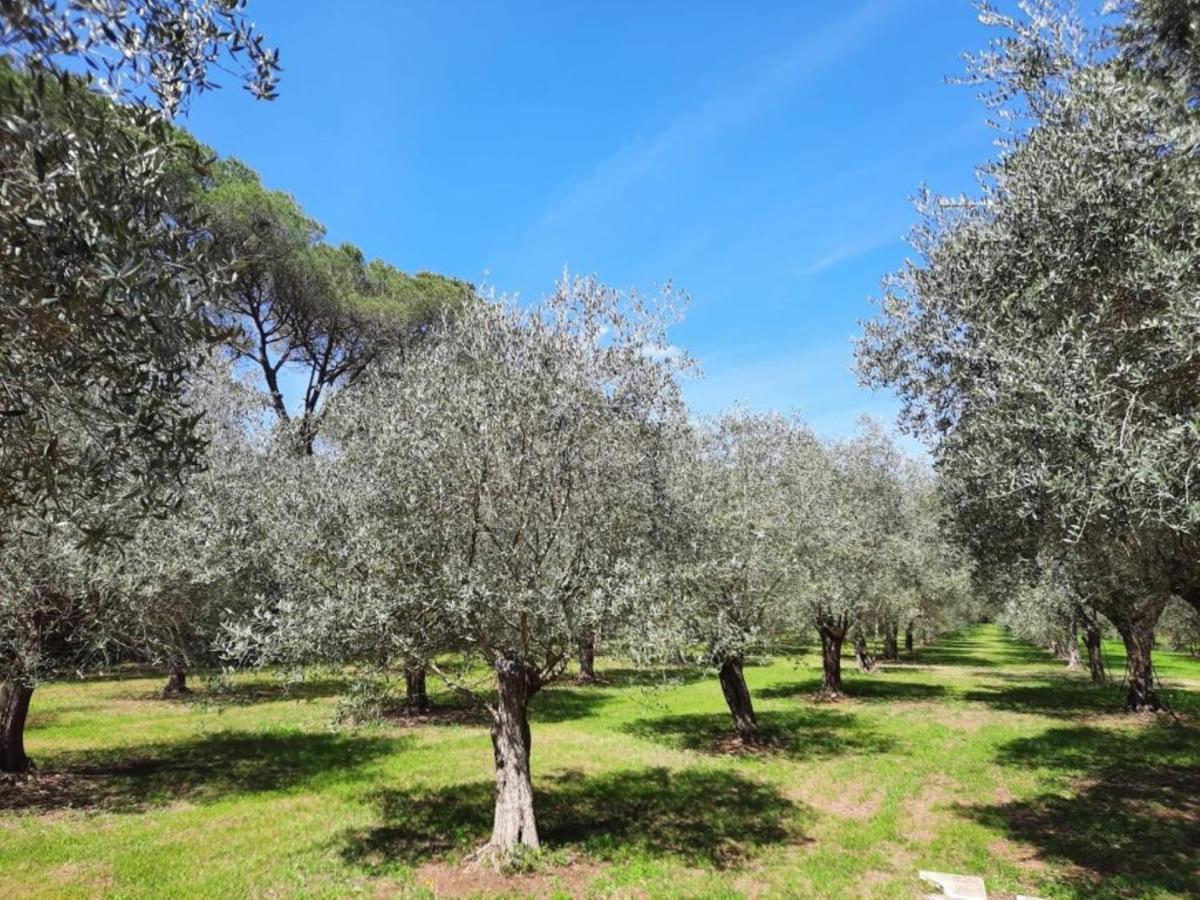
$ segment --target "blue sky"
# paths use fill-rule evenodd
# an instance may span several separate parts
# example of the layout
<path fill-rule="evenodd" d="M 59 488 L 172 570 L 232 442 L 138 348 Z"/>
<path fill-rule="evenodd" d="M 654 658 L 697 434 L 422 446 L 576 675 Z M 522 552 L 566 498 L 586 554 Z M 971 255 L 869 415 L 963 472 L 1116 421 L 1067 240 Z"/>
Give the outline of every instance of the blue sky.
<path fill-rule="evenodd" d="M 269 186 L 289 190 L 337 241 L 348 240 L 408 271 L 432 269 L 536 300 L 566 267 L 618 286 L 651 289 L 669 278 L 693 297 L 686 320 L 673 334 L 699 361 L 705 377 L 686 388 L 690 404 L 702 414 L 739 401 L 760 409 L 798 410 L 826 436 L 844 434 L 864 412 L 892 421 L 895 400 L 859 389 L 851 370 L 853 337 L 883 276 L 905 258 L 904 234 L 916 221 L 909 200 L 920 183 L 948 193 L 971 188 L 973 166 L 993 152 L 984 112 L 970 88 L 945 84 L 961 67 L 960 53 L 980 48 L 988 37 L 967 0 L 873 0 L 838 2 L 475 3 L 384 0 L 250 0 L 250 14 L 282 54 L 281 98 L 266 105 L 231 87 L 199 98 L 186 124 L 220 153 L 240 157 L 259 171 Z"/>

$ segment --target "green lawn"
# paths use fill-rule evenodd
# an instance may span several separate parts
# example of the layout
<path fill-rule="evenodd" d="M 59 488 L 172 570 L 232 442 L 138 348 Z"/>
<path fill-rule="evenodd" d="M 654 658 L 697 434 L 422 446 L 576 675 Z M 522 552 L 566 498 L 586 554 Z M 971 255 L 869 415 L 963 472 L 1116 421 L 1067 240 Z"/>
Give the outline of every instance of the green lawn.
<path fill-rule="evenodd" d="M 35 693 L 27 743 L 42 772 L 30 781 L 0 785 L 0 896 L 267 896 L 489 894 L 687 896 L 915 897 L 919 867 L 982 874 L 992 891 L 1058 897 L 1185 896 L 1200 885 L 1200 663 L 1162 652 L 1159 667 L 1177 718 L 1120 716 L 1120 687 L 1096 688 L 1040 653 L 986 626 L 944 639 L 874 677 L 846 675 L 853 699 L 831 705 L 815 700 L 818 656 L 784 657 L 746 671 L 761 720 L 775 738 L 771 751 L 737 756 L 721 750 L 728 721 L 716 679 L 699 672 L 663 677 L 609 666 L 603 687 L 554 686 L 535 699 L 533 759 L 540 831 L 547 853 L 526 872 L 508 875 L 461 867 L 460 860 L 490 833 L 491 753 L 486 727 L 460 711 L 418 726 L 331 731 L 328 724 L 339 682 L 314 679 L 286 693 L 270 677 L 239 678 L 237 693 L 221 705 L 155 700 L 159 680 L 122 679 L 46 684 Z M 1120 678 L 1120 652 L 1109 647 L 1109 662 Z"/>

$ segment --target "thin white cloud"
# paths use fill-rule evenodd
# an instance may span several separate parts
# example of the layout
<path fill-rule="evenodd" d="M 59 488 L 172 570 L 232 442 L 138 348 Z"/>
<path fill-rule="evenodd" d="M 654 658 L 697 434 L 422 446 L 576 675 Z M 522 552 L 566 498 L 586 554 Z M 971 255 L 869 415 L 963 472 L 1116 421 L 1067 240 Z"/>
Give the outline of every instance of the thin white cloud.
<path fill-rule="evenodd" d="M 882 27 L 889 12 L 895 12 L 901 4 L 893 0 L 870 0 L 792 48 L 784 57 L 763 68 L 748 80 L 728 87 L 694 109 L 679 115 L 655 135 L 627 143 L 553 203 L 539 218 L 536 228 L 553 228 L 626 192 L 636 183 L 679 153 L 691 150 L 752 120 L 793 94 L 824 67 L 840 59 L 872 31 Z"/>
<path fill-rule="evenodd" d="M 890 233 L 865 240 L 851 241 L 834 247 L 821 256 L 798 269 L 796 274 L 803 278 L 811 277 L 841 265 L 897 240 L 897 235 Z"/>

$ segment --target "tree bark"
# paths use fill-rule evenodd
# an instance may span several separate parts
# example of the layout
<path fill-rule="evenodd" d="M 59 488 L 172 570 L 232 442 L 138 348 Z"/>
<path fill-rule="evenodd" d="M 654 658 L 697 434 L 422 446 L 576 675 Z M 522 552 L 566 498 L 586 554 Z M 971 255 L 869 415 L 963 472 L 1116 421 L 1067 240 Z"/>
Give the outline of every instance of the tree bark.
<path fill-rule="evenodd" d="M 0 684 L 0 772 L 13 773 L 26 771 L 32 767 L 32 763 L 26 754 L 24 744 L 24 733 L 33 687 L 19 681 L 5 681 Z"/>
<path fill-rule="evenodd" d="M 1078 670 L 1082 667 L 1079 649 L 1078 628 L 1076 620 L 1072 617 L 1065 640 L 1065 652 L 1066 666 L 1068 670 Z"/>
<path fill-rule="evenodd" d="M 427 672 L 425 666 L 413 666 L 405 667 L 406 697 L 406 711 L 411 714 L 415 713 L 424 714 L 431 710 L 431 705 L 428 698 L 426 682 Z"/>
<path fill-rule="evenodd" d="M 860 670 L 866 673 L 873 673 L 876 668 L 875 660 L 870 655 L 863 632 L 860 628 L 856 628 L 854 632 L 853 642 L 856 661 Z"/>
<path fill-rule="evenodd" d="M 484 849 L 494 857 L 505 857 L 521 846 L 536 849 L 539 845 L 534 813 L 530 763 L 531 735 L 528 719 L 528 702 L 540 686 L 537 676 L 516 653 L 507 653 L 497 658 L 495 665 L 499 700 L 493 710 L 493 725 L 491 731 L 495 759 L 496 779 L 494 822 L 491 839 Z"/>
<path fill-rule="evenodd" d="M 822 645 L 822 662 L 823 670 L 821 691 L 829 697 L 834 698 L 842 696 L 841 663 L 841 651 L 847 628 L 842 622 L 831 619 L 825 619 L 817 625 Z"/>
<path fill-rule="evenodd" d="M 578 653 L 579 673 L 576 680 L 583 683 L 592 683 L 596 681 L 594 665 L 595 659 L 595 635 L 589 632 L 579 640 Z"/>
<path fill-rule="evenodd" d="M 905 636 L 905 652 L 911 654 L 914 648 L 914 636 L 912 624 L 910 623 L 906 625 Z"/>
<path fill-rule="evenodd" d="M 1152 657 L 1154 641 L 1154 630 L 1166 600 L 1147 600 L 1106 613 L 1121 635 L 1126 650 L 1127 662 L 1127 698 L 1126 709 L 1130 711 L 1155 711 L 1164 708 L 1155 690 Z"/>
<path fill-rule="evenodd" d="M 172 663 L 169 668 L 168 678 L 162 692 L 163 698 L 174 698 L 192 693 L 187 684 L 187 670 L 183 665 Z"/>
<path fill-rule="evenodd" d="M 898 626 L 894 625 L 890 625 L 885 629 L 883 655 L 883 659 L 890 661 L 897 661 L 899 658 L 898 645 Z"/>
<path fill-rule="evenodd" d="M 720 668 L 719 677 L 724 696 L 733 718 L 735 729 L 739 738 L 746 743 L 753 743 L 757 741 L 759 733 L 757 719 L 753 709 L 751 697 L 744 676 L 742 659 L 738 657 L 725 659 Z"/>
<path fill-rule="evenodd" d="M 1066 668 L 1069 670 L 1079 670 L 1082 666 L 1081 657 L 1077 640 L 1067 643 L 1066 662 Z"/>
<path fill-rule="evenodd" d="M 1101 683 L 1107 681 L 1101 651 L 1101 632 L 1099 623 L 1092 619 L 1085 621 L 1084 630 L 1085 644 L 1088 656 L 1090 675 L 1093 682 Z"/>

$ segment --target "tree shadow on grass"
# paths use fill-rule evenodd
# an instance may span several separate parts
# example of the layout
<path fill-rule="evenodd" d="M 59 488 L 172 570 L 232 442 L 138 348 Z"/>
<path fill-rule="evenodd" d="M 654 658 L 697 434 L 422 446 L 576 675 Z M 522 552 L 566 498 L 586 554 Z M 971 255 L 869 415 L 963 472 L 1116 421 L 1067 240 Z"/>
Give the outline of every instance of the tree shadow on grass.
<path fill-rule="evenodd" d="M 182 800 L 197 803 L 212 802 L 231 795 L 283 790 L 302 786 L 312 790 L 327 782 L 342 782 L 366 775 L 358 772 L 375 759 L 401 750 L 406 740 L 386 737 L 297 732 L 275 733 L 228 731 L 179 742 L 140 745 L 96 752 L 57 754 L 38 761 L 42 768 L 28 776 L 14 777 L 0 788 L 0 810 L 57 811 L 66 809 L 134 813 Z"/>
<path fill-rule="evenodd" d="M 868 676 L 844 678 L 844 694 L 848 699 L 867 701 L 924 701 L 942 698 L 949 692 L 943 685 L 890 678 L 884 673 Z M 758 690 L 755 695 L 765 699 L 780 698 L 792 698 L 818 694 L 821 689 L 821 680 L 818 676 L 803 680 L 776 685 Z"/>
<path fill-rule="evenodd" d="M 266 703 L 294 701 L 312 701 L 337 696 L 347 692 L 351 684 L 350 680 L 343 678 L 308 678 L 298 681 L 276 680 L 272 682 L 257 681 L 248 683 L 235 683 L 215 691 L 202 689 L 178 698 L 171 698 L 176 702 L 201 705 L 224 706 L 248 706 Z M 158 700 L 159 695 L 155 693 L 153 697 Z"/>
<path fill-rule="evenodd" d="M 1067 676 L 1018 676 L 997 674 L 981 687 L 964 693 L 964 699 L 1006 711 L 1038 714 L 1050 716 L 1073 716 L 1091 713 L 1109 713 L 1121 711 L 1125 703 L 1124 692 L 1118 683 L 1099 684 Z"/>
<path fill-rule="evenodd" d="M 987 640 L 953 634 L 937 638 L 936 643 L 917 648 L 912 655 L 913 662 L 929 665 L 958 666 L 972 668 L 1000 668 L 1021 665 L 1044 664 L 1054 662 L 1049 655 L 1035 647 L 1009 639 Z"/>
<path fill-rule="evenodd" d="M 850 754 L 885 753 L 895 749 L 895 741 L 889 736 L 876 731 L 851 712 L 828 708 L 806 708 L 795 710 L 762 712 L 757 715 L 762 737 L 761 750 L 794 759 L 808 759 Z M 671 715 L 650 719 L 640 719 L 626 726 L 625 730 L 634 736 L 660 743 L 675 749 L 684 749 L 716 754 L 727 753 L 733 726 L 728 713 Z"/>
<path fill-rule="evenodd" d="M 551 686 L 536 694 L 530 704 L 530 718 L 533 723 L 551 723 L 582 719 L 595 715 L 599 709 L 613 699 L 606 691 L 593 689 Z"/>
<path fill-rule="evenodd" d="M 999 674 L 991 675 L 988 683 L 963 695 L 966 700 L 986 704 L 998 709 L 1058 717 L 1069 717 L 1091 714 L 1120 713 L 1125 707 L 1125 690 L 1120 677 L 1105 683 L 1094 683 L 1082 676 L 1069 674 L 1037 675 Z M 1200 693 L 1168 686 L 1160 689 L 1160 696 L 1177 712 L 1200 713 Z"/>
<path fill-rule="evenodd" d="M 696 769 L 673 772 L 663 768 L 646 768 L 588 777 L 573 771 L 550 778 L 535 779 L 535 810 L 541 842 L 550 849 L 575 848 L 596 858 L 611 859 L 631 852 L 678 859 L 690 864 L 727 868 L 742 864 L 765 846 L 802 840 L 800 807 L 772 788 L 732 772 Z M 492 824 L 494 784 L 482 781 L 437 790 L 399 789 L 378 793 L 382 824 L 370 829 L 348 832 L 341 854 L 346 861 L 374 869 L 390 864 L 410 865 L 467 851 L 487 841 Z"/>
<path fill-rule="evenodd" d="M 658 668 L 606 668 L 598 671 L 601 687 L 671 687 L 699 682 L 712 676 L 710 672 L 699 666 L 670 666 Z"/>
<path fill-rule="evenodd" d="M 1003 765 L 1020 769 L 1048 768 L 1064 781 L 1064 792 L 1045 791 L 1032 799 L 987 805 L 958 807 L 959 811 L 984 824 L 1008 832 L 1013 839 L 1034 845 L 1041 857 L 1068 867 L 1060 879 L 1081 898 L 1118 898 L 1156 893 L 1192 894 L 1200 883 L 1200 793 L 1200 729 L 1164 723 L 1141 728 L 1114 730 L 1082 726 L 1054 728 L 1037 737 L 1011 741 L 1000 749 L 997 759 Z"/>

